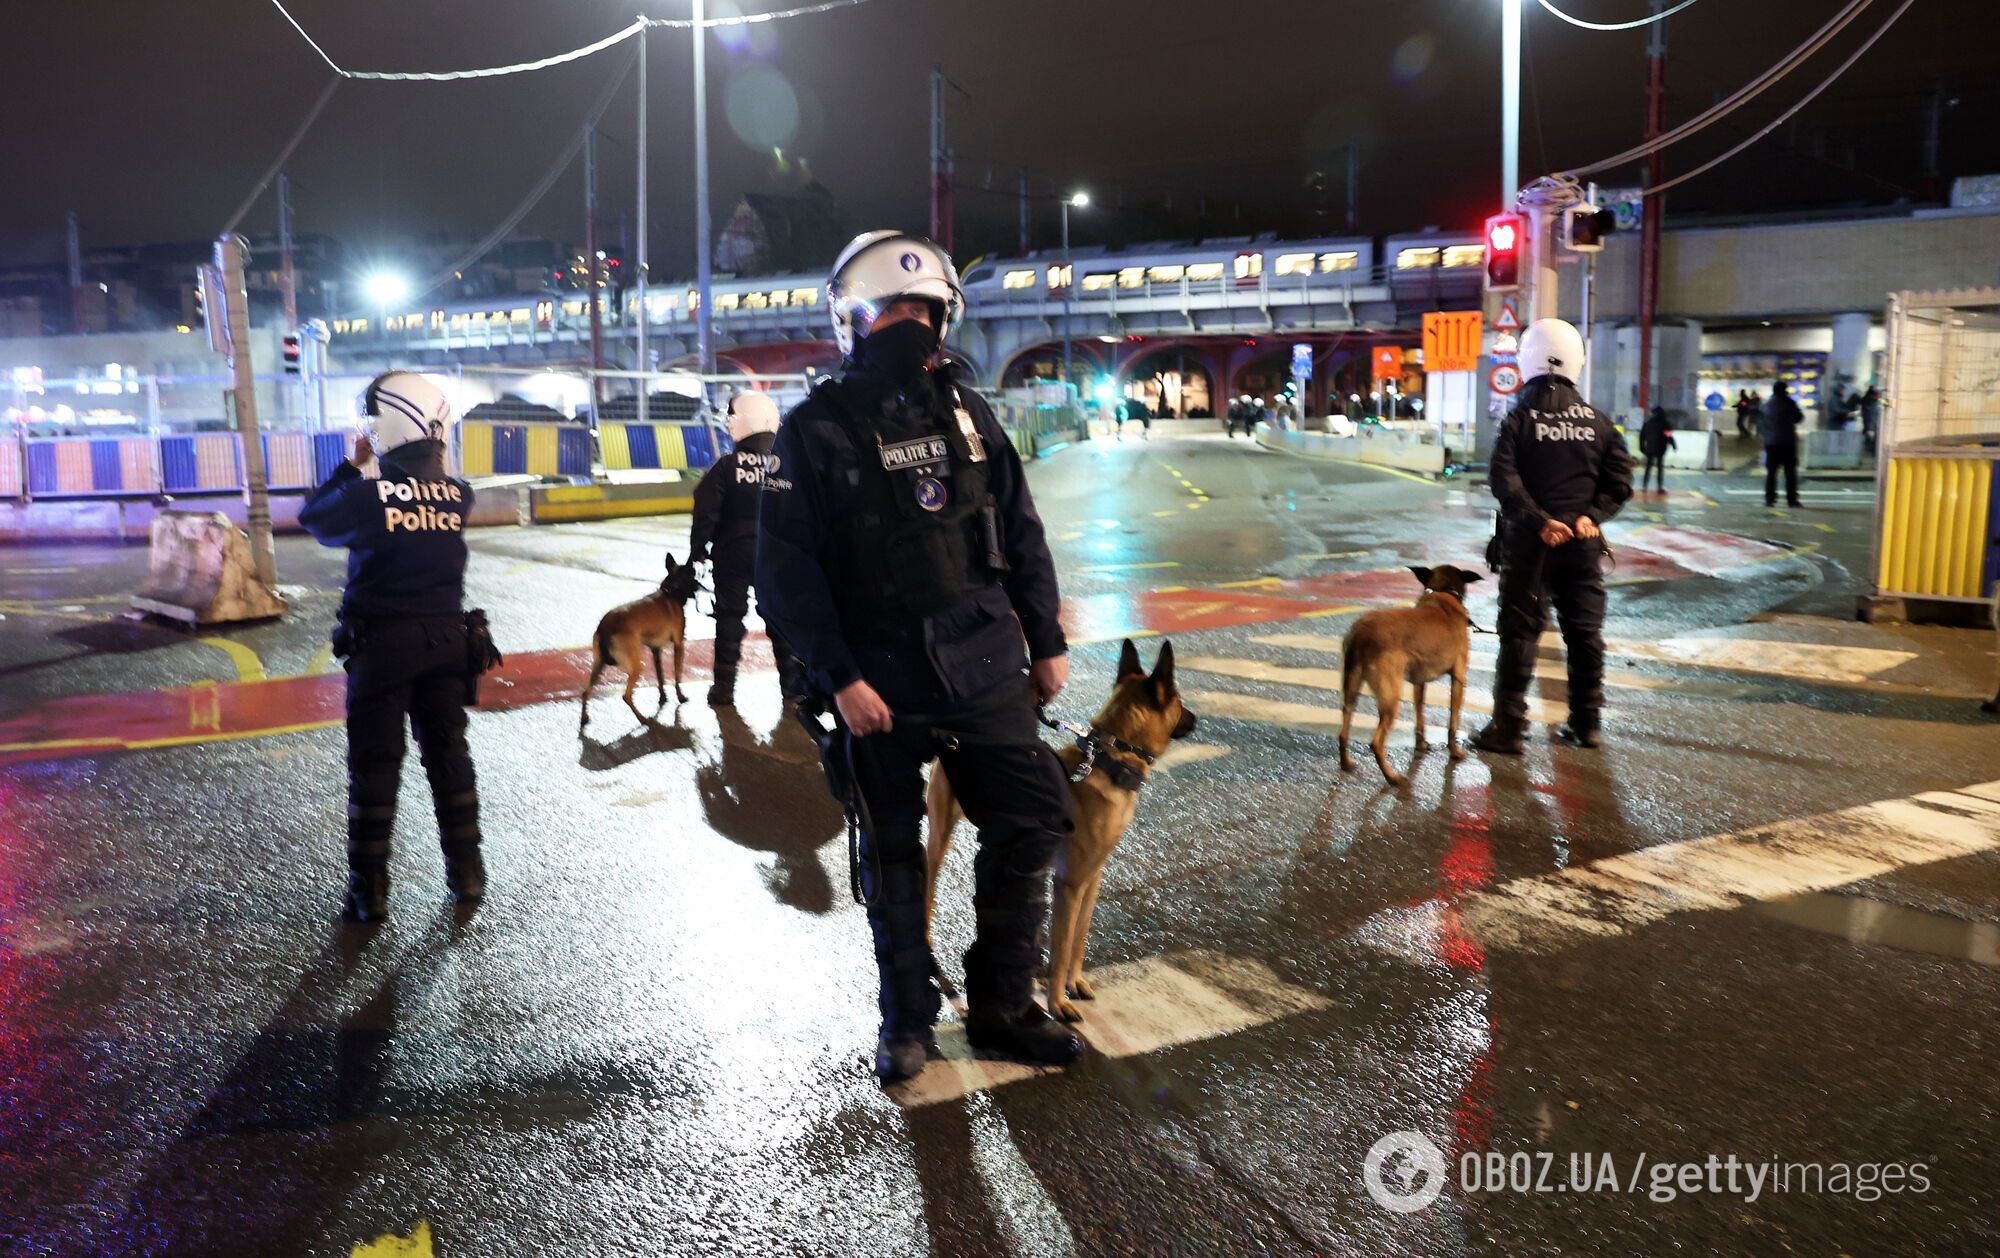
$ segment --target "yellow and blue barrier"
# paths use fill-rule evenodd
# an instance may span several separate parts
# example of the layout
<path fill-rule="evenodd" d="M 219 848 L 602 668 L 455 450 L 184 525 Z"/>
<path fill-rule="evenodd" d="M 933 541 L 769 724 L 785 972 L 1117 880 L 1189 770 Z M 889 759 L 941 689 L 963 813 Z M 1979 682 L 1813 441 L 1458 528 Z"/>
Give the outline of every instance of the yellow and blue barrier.
<path fill-rule="evenodd" d="M 592 471 L 592 453 L 589 429 L 578 425 L 535 423 L 513 424 L 463 420 L 459 426 L 459 451 L 460 473 L 467 477 L 521 474 L 548 477 L 589 476 Z"/>
<path fill-rule="evenodd" d="M 19 442 L 8 442 L 0 445 L 0 499 L 21 498 L 24 486 L 22 461 L 23 455 Z"/>
<path fill-rule="evenodd" d="M 159 463 L 162 488 L 169 494 L 233 490 L 242 487 L 244 476 L 242 447 L 235 433 L 165 436 L 159 440 Z"/>
<path fill-rule="evenodd" d="M 156 442 L 146 437 L 67 438 L 31 439 L 25 443 L 27 491 L 31 496 L 86 496 L 155 493 L 159 489 Z"/>
<path fill-rule="evenodd" d="M 699 470 L 712 466 L 718 457 L 731 449 L 727 439 L 708 426 L 699 424 L 648 424 L 611 422 L 601 425 L 600 434 L 606 470 Z"/>
<path fill-rule="evenodd" d="M 1992 543 L 2000 528 L 2000 496 L 1992 493 L 1996 463 L 1990 454 L 1976 457 L 1891 457 L 1884 483 L 1877 587 L 1882 594 L 1977 601 L 1991 597 L 2000 574 L 2000 551 Z"/>

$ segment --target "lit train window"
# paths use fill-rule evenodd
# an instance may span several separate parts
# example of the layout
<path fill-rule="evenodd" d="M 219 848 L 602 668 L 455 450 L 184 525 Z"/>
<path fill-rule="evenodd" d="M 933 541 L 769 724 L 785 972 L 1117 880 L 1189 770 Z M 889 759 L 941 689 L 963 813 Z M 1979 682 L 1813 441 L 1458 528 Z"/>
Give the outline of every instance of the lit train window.
<path fill-rule="evenodd" d="M 1342 251 L 1325 253 L 1320 256 L 1320 270 L 1325 273 L 1354 270 L 1358 268 L 1358 251 Z"/>
<path fill-rule="evenodd" d="M 1447 268 L 1469 267 L 1481 265 L 1484 259 L 1484 250 L 1481 244 L 1447 246 L 1443 252 L 1442 265 Z"/>
<path fill-rule="evenodd" d="M 441 310 L 432 310 L 429 316 L 429 325 L 433 328 L 441 328 L 445 326 L 447 316 L 445 311 Z"/>
<path fill-rule="evenodd" d="M 1275 261 L 1275 274 L 1280 276 L 1297 275 L 1309 275 L 1313 273 L 1316 259 L 1311 252 L 1280 254 Z"/>
<path fill-rule="evenodd" d="M 789 303 L 789 290 L 771 290 L 768 296 L 768 302 L 771 307 L 778 308 L 786 307 Z"/>
<path fill-rule="evenodd" d="M 1180 283 L 1186 272 L 1186 268 L 1178 264 L 1154 266 L 1148 269 L 1148 279 L 1155 283 Z"/>
<path fill-rule="evenodd" d="M 1116 279 L 1116 273 L 1109 272 L 1088 273 L 1083 277 L 1082 285 L 1083 291 L 1105 291 L 1113 287 Z"/>
<path fill-rule="evenodd" d="M 742 298 L 742 306 L 747 309 L 763 309 L 768 308 L 768 295 L 761 291 L 744 294 Z"/>
<path fill-rule="evenodd" d="M 1052 266 L 1047 269 L 1047 283 L 1050 288 L 1064 288 L 1070 286 L 1073 279 L 1073 265 Z"/>
<path fill-rule="evenodd" d="M 1411 247 L 1399 250 L 1396 260 L 1396 269 L 1422 269 L 1438 266 L 1439 252 L 1438 247 Z"/>
<path fill-rule="evenodd" d="M 1238 254 L 1234 261 L 1235 278 L 1242 280 L 1260 277 L 1263 272 L 1263 255 L 1259 253 Z"/>
<path fill-rule="evenodd" d="M 791 300 L 793 305 L 810 307 L 818 305 L 820 295 L 820 290 L 816 288 L 798 288 L 791 291 Z M 1033 273 L 1029 272 L 1031 278 Z"/>
<path fill-rule="evenodd" d="M 1003 278 L 1003 288 L 1011 290 L 1016 289 L 1025 289 L 1034 287 L 1037 279 L 1037 272 L 1032 269 L 1018 269 L 1007 272 Z"/>
<path fill-rule="evenodd" d="M 512 323 L 526 323 L 531 319 L 532 313 L 530 308 L 523 307 L 512 310 L 509 317 Z"/>
<path fill-rule="evenodd" d="M 367 333 L 369 329 L 369 320 L 365 318 L 353 319 L 350 324 L 350 330 L 355 333 Z"/>
<path fill-rule="evenodd" d="M 715 295 L 715 302 L 714 309 L 719 312 L 737 309 L 739 305 L 740 295 L 736 293 L 721 293 Z"/>
<path fill-rule="evenodd" d="M 344 319 L 337 319 L 333 321 L 332 329 L 335 334 L 345 334 L 349 332 L 351 326 L 349 321 Z"/>
<path fill-rule="evenodd" d="M 1118 282 L 1121 287 L 1132 288 L 1142 287 L 1145 282 L 1146 268 L 1137 266 L 1121 268 L 1118 274 Z"/>
<path fill-rule="evenodd" d="M 1188 265 L 1185 272 L 1187 279 L 1192 282 L 1203 282 L 1216 281 L 1223 278 L 1224 264 L 1217 262 Z"/>
<path fill-rule="evenodd" d="M 537 302 L 535 309 L 537 322 L 541 325 L 546 327 L 551 321 L 554 313 L 555 303 L 548 301 Z"/>
<path fill-rule="evenodd" d="M 574 316 L 583 314 L 585 309 L 585 302 L 580 300 L 572 300 L 564 302 L 563 309 L 566 314 Z"/>

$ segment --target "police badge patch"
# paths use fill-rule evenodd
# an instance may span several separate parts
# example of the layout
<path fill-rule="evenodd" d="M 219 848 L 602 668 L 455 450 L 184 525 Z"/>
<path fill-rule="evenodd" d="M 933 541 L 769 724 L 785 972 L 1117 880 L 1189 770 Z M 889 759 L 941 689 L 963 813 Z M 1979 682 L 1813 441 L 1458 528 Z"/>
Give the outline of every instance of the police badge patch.
<path fill-rule="evenodd" d="M 944 508 L 948 500 L 947 491 L 942 481 L 932 476 L 924 476 L 917 481 L 915 487 L 915 497 L 918 505 L 927 512 L 937 512 Z"/>

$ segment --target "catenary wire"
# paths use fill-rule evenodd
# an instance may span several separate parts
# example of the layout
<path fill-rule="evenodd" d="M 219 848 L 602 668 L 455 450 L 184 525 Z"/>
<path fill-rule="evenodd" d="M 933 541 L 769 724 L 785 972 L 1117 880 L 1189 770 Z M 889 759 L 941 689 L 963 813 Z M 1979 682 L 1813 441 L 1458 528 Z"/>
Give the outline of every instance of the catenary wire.
<path fill-rule="evenodd" d="M 1804 43 L 1738 91 L 1701 114 L 1653 139 L 1604 160 L 1560 172 L 1574 177 L 1593 173 L 1630 162 L 1684 139 L 1728 115 L 1773 86 L 1826 45 L 1871 4 L 1874 0 L 1849 0 L 1847 5 Z"/>
<path fill-rule="evenodd" d="M 1660 21 L 1691 6 L 1697 0 L 1686 0 L 1663 12 L 1635 20 L 1621 23 L 1599 23 L 1577 18 L 1556 7 L 1550 0 L 1539 0 L 1540 4 L 1553 15 L 1572 25 L 1592 30 L 1613 32 L 1634 29 Z"/>
<path fill-rule="evenodd" d="M 1792 106 L 1765 126 L 1735 146 L 1707 162 L 1673 178 L 1645 190 L 1645 195 L 1656 195 L 1702 174 L 1735 156 L 1765 137 L 1796 114 L 1839 78 L 1873 46 L 1913 4 L 1914 0 L 1904 1 L 1876 31 L 1847 57 L 1830 75 Z"/>

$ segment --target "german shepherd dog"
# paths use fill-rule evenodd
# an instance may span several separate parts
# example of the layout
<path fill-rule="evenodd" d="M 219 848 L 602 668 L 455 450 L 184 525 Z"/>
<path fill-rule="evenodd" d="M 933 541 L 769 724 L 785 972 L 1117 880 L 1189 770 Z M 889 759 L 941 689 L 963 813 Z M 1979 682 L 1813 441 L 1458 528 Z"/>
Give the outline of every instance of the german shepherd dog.
<path fill-rule="evenodd" d="M 687 702 L 682 687 L 685 638 L 685 605 L 698 588 L 692 564 L 678 565 L 670 552 L 665 559 L 665 576 L 655 593 L 616 607 L 601 618 L 593 637 L 593 667 L 582 693 L 581 729 L 588 724 L 590 695 L 607 667 L 613 664 L 627 672 L 623 700 L 642 722 L 650 721 L 633 702 L 633 693 L 643 673 L 642 645 L 651 652 L 661 708 L 666 702 L 661 650 L 670 644 L 673 650 L 676 701 Z"/>
<path fill-rule="evenodd" d="M 1055 898 L 1047 988 L 1049 1013 L 1064 1021 L 1077 1022 L 1081 1016 L 1069 999 L 1092 1000 L 1094 993 L 1082 973 L 1085 946 L 1105 863 L 1135 815 L 1139 790 L 1170 741 L 1186 737 L 1196 726 L 1196 715 L 1184 706 L 1176 685 L 1172 644 L 1164 642 L 1151 675 L 1144 670 L 1132 640 L 1123 643 L 1112 695 L 1090 726 L 1096 746 L 1092 772 L 1070 784 L 1076 827 L 1063 840 L 1055 859 Z M 927 799 L 928 821 L 926 903 L 927 936 L 933 918 L 938 874 L 951 845 L 954 826 L 961 812 L 941 765 L 931 775 Z M 1087 757 L 1081 746 L 1070 746 L 1056 753 L 1072 780 Z"/>
<path fill-rule="evenodd" d="M 1409 569 L 1425 587 L 1414 607 L 1373 611 L 1357 619 L 1344 638 L 1342 650 L 1342 719 L 1339 740 L 1341 769 L 1351 772 L 1355 765 L 1349 753 L 1349 735 L 1354 706 L 1364 684 L 1374 693 L 1379 719 L 1371 744 L 1377 765 L 1390 785 L 1400 785 L 1406 780 L 1392 769 L 1386 755 L 1387 739 L 1399 709 L 1404 681 L 1415 684 L 1416 752 L 1426 751 L 1424 685 L 1448 673 L 1451 679 L 1447 746 L 1452 760 L 1462 759 L 1466 753 L 1457 741 L 1468 661 L 1471 620 L 1464 604 L 1466 586 L 1481 576 L 1446 564 L 1435 568 L 1414 566 Z"/>

